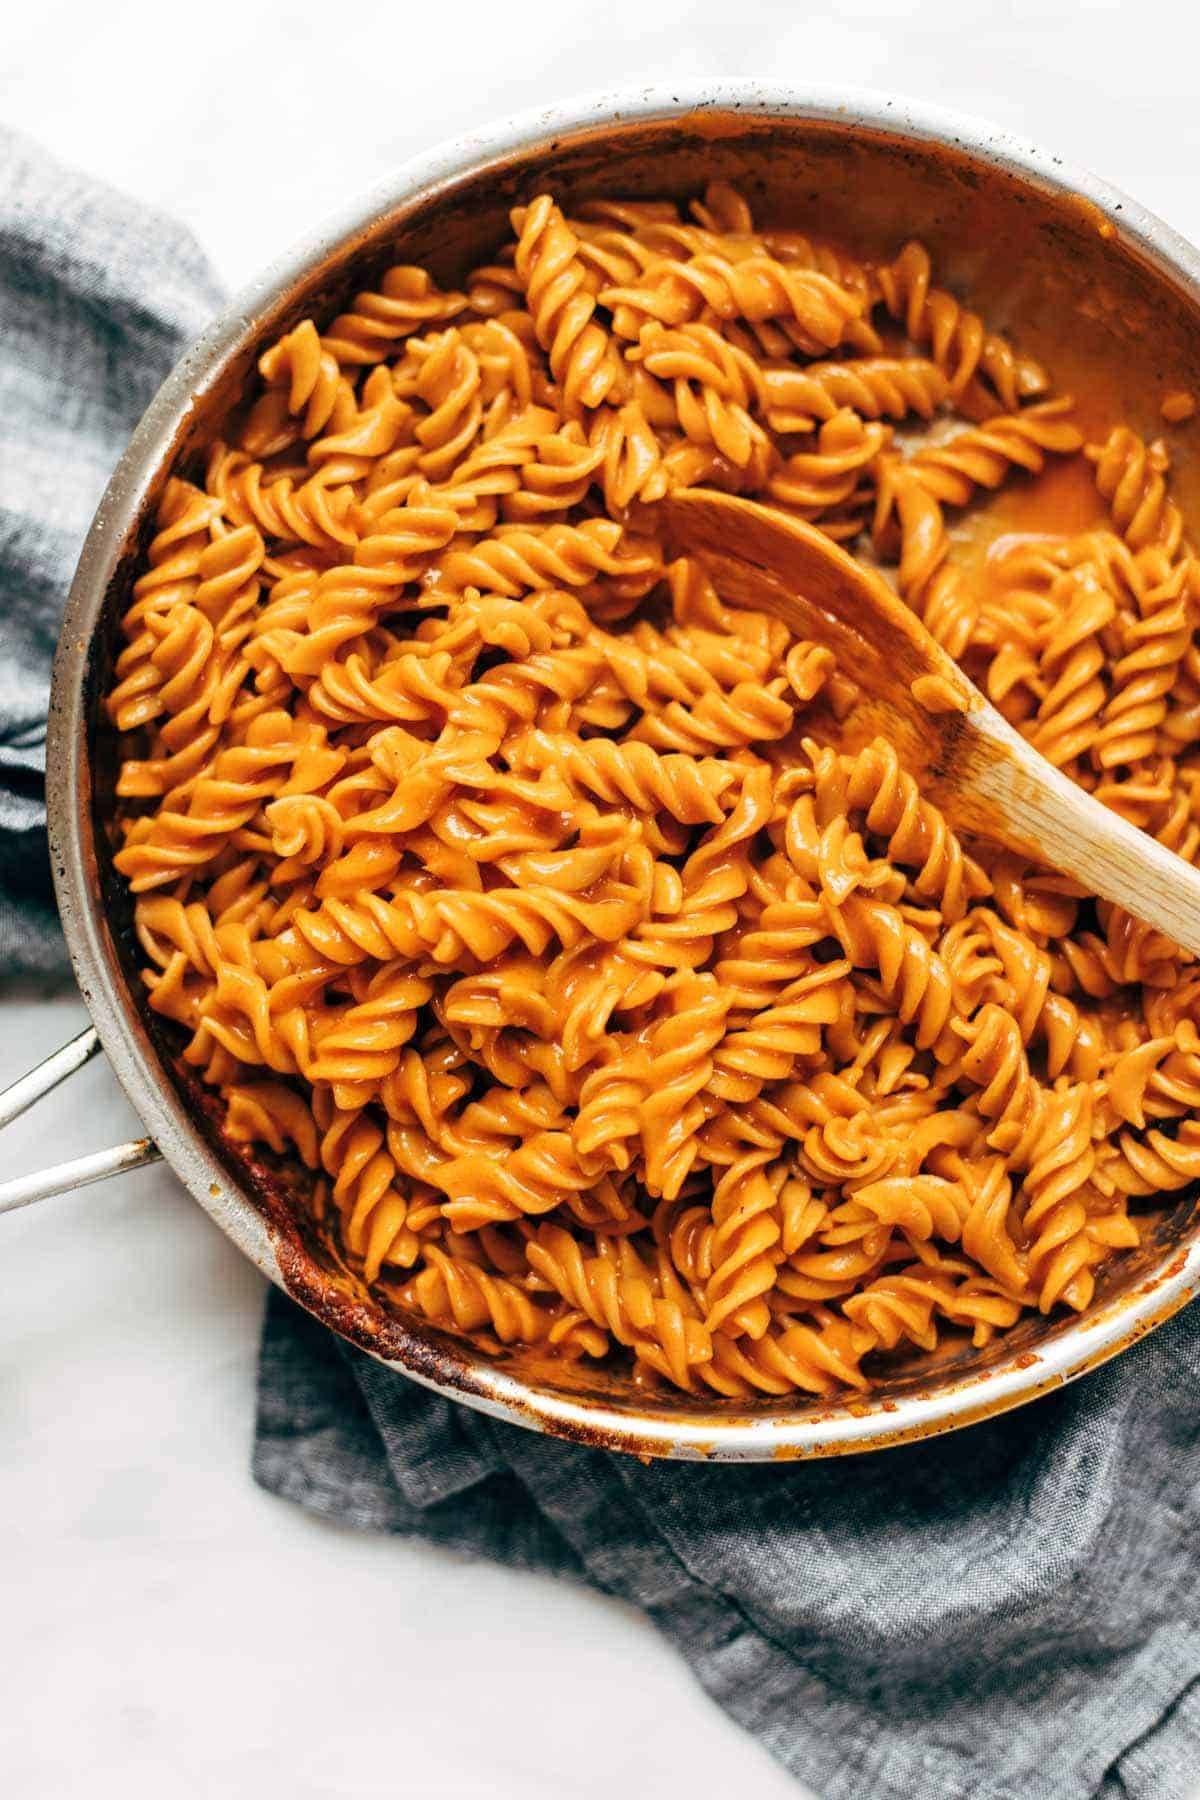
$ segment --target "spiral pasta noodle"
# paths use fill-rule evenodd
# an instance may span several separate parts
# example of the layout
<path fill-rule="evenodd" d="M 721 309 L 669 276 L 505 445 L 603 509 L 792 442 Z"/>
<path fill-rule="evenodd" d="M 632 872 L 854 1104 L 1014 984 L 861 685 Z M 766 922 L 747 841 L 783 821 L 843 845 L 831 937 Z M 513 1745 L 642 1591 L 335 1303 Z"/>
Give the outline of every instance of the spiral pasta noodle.
<path fill-rule="evenodd" d="M 202 464 L 170 478 L 130 596 L 106 707 L 122 743 L 115 865 L 131 891 L 148 999 L 193 1075 L 219 1091 L 230 1142 L 306 1170 L 314 1223 L 346 1270 L 407 1316 L 506 1354 L 597 1360 L 638 1383 L 730 1400 L 860 1392 L 905 1353 L 992 1343 L 1027 1313 L 1088 1307 L 1109 1259 L 1137 1244 L 1144 1206 L 1200 1182 L 1200 970 L 1160 934 L 985 839 L 965 840 L 927 797 L 889 738 L 840 742 L 854 671 L 768 617 L 728 606 L 701 564 L 669 555 L 656 502 L 696 482 L 753 495 L 893 564 L 899 592 L 1044 756 L 1179 855 L 1200 860 L 1200 572 L 1170 488 L 1170 452 L 1120 423 L 1089 446 L 1039 363 L 941 286 L 921 244 L 874 265 L 786 226 L 757 226 L 745 197 L 718 182 L 691 204 L 593 199 L 572 212 L 544 193 L 512 212 L 513 239 L 453 286 L 400 264 L 328 322 L 300 320 L 259 358 L 257 385 Z M 1092 481 L 1096 517 L 1086 529 L 1006 537 L 983 571 L 956 537 L 956 519 L 1067 458 Z"/>

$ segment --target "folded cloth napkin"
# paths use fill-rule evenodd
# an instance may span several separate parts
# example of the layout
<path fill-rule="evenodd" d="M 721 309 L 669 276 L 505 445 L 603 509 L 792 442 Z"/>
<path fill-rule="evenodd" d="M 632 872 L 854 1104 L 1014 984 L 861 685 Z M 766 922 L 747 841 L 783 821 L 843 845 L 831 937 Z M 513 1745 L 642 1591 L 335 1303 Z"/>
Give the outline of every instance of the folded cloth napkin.
<path fill-rule="evenodd" d="M 176 223 L 61 166 L 22 136 L 0 130 L 0 839 L 0 974 L 47 974 L 66 970 L 66 956 L 53 904 L 45 829 L 44 768 L 50 667 L 64 602 L 81 542 L 101 492 L 138 419 L 178 355 L 220 305 L 221 293 L 200 249 Z"/>
<path fill-rule="evenodd" d="M 1200 1567 L 1191 1537 L 1200 1515 L 1200 1305 L 1091 1378 L 1024 1411 L 945 1439 L 867 1457 L 788 1467 L 646 1466 L 497 1424 L 408 1383 L 326 1333 L 280 1295 L 271 1294 L 262 1348 L 254 1474 L 265 1487 L 326 1516 L 585 1581 L 642 1607 L 684 1654 L 711 1695 L 825 1800 L 1164 1800 L 1200 1793 Z M 173 354 L 215 305 L 213 279 L 186 233 L 52 164 L 25 142 L 0 134 L 0 952 L 4 966 L 47 969 L 62 961 L 49 924 L 40 782 L 48 661 L 73 556 L 103 478 Z"/>

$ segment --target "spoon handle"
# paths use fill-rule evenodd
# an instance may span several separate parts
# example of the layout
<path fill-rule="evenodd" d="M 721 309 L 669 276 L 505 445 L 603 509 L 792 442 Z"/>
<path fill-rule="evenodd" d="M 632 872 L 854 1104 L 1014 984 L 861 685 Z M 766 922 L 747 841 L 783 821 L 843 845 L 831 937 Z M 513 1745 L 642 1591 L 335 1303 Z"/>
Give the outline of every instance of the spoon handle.
<path fill-rule="evenodd" d="M 1022 838 L 1031 856 L 1082 883 L 1090 892 L 1118 904 L 1189 951 L 1200 956 L 1200 871 L 1081 789 L 1024 740 L 989 703 L 974 705 L 963 720 L 962 761 L 955 779 L 957 817 L 961 823 L 1015 845 Z"/>

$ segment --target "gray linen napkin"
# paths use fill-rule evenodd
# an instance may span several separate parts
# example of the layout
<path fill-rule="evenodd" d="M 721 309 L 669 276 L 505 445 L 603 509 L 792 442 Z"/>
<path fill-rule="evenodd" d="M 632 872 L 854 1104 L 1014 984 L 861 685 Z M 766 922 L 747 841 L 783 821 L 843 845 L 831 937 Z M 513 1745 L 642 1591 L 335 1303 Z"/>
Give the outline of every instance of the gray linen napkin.
<path fill-rule="evenodd" d="M 823 1464 L 740 1469 L 640 1464 L 500 1426 L 411 1385 L 331 1336 L 273 1292 L 263 1333 L 254 1475 L 264 1487 L 329 1517 L 584 1581 L 640 1605 L 679 1648 L 712 1696 L 826 1800 L 1171 1800 L 1200 1789 L 1200 1562 L 1190 1538 L 1200 1518 L 1200 1305 L 1090 1379 L 1017 1414 L 922 1446 Z M 48 661 L 73 556 L 106 472 L 174 353 L 216 304 L 214 282 L 187 234 L 53 164 L 28 144 L 0 132 L 0 968 L 55 968 L 63 961 L 50 921 L 39 789 Z"/>
<path fill-rule="evenodd" d="M 44 772 L 50 666 L 65 598 L 81 542 L 100 494 L 133 428 L 178 355 L 220 305 L 221 293 L 199 247 L 180 225 L 56 163 L 27 139 L 0 128 L 0 974 L 64 972 L 67 961 L 53 905 L 45 831 Z"/>

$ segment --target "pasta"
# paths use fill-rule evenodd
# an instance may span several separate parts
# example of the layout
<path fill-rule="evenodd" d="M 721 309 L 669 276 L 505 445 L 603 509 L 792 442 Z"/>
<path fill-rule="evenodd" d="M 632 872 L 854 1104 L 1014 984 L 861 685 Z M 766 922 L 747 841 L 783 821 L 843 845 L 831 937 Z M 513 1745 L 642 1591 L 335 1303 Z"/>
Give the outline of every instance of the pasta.
<path fill-rule="evenodd" d="M 757 228 L 743 196 L 718 183 L 692 205 L 594 200 L 569 217 L 548 194 L 513 212 L 513 241 L 451 291 L 422 269 L 397 266 L 326 326 L 304 319 L 260 357 L 261 382 L 198 469 L 170 479 L 126 615 L 107 705 L 124 745 L 114 863 L 131 890 L 150 1006 L 176 1031 L 184 1064 L 222 1096 L 228 1139 L 308 1169 L 314 1218 L 347 1269 L 409 1315 L 502 1352 L 599 1361 L 638 1382 L 729 1399 L 861 1391 L 905 1350 L 992 1342 L 1026 1314 L 1088 1307 L 1104 1262 L 1139 1242 L 1141 1203 L 1200 1181 L 1200 970 L 1161 934 L 991 842 L 958 836 L 885 740 L 846 742 L 839 731 L 857 673 L 771 618 L 727 606 L 700 564 L 667 555 L 656 504 L 695 483 L 758 496 L 890 566 L 900 593 L 1020 731 L 1070 777 L 1184 857 L 1200 859 L 1200 570 L 1169 487 L 1169 452 L 1120 423 L 1088 445 L 1046 372 L 941 287 L 919 243 L 873 265 L 788 229 Z M 955 523 L 1069 458 L 1094 482 L 1095 520 L 1087 529 L 1000 537 L 986 554 Z M 924 677 L 915 697 L 932 711 L 962 706 L 952 683 Z M 1163 417 L 1184 420 L 1191 397 L 1167 395 Z"/>

